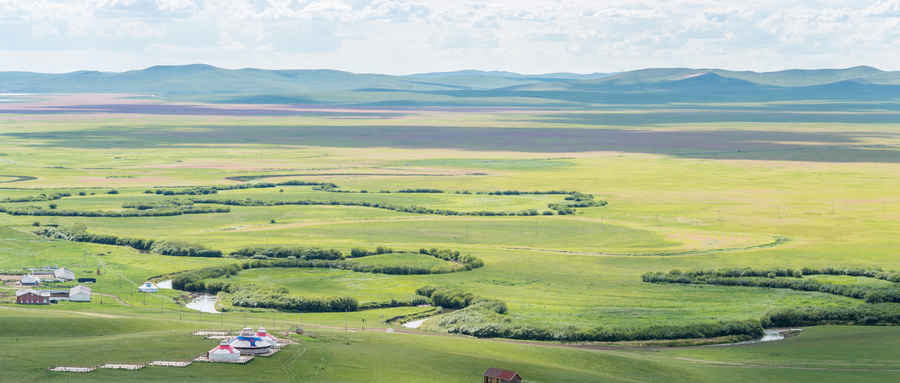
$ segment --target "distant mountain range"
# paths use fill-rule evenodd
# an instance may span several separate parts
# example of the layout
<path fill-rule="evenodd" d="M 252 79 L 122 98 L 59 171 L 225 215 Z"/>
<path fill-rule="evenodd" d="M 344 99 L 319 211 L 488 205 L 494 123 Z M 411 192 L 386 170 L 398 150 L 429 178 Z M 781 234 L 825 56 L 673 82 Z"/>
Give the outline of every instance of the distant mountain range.
<path fill-rule="evenodd" d="M 87 71 L 58 74 L 22 72 L 0 72 L 0 93 L 110 93 L 149 94 L 169 96 L 205 95 L 225 102 L 230 94 L 235 101 L 260 102 L 311 100 L 315 99 L 301 94 L 345 92 L 391 93 L 404 92 L 444 100 L 448 98 L 536 98 L 563 102 L 586 103 L 706 101 L 824 99 L 857 100 L 894 100 L 900 98 L 900 72 L 888 72 L 865 66 L 844 69 L 792 70 L 760 73 L 756 72 L 682 68 L 646 69 L 613 74 L 603 73 L 584 74 L 562 73 L 527 75 L 508 72 L 470 70 L 397 76 L 374 74 L 361 74 L 332 70 L 276 70 L 246 69 L 230 70 L 202 64 L 177 66 L 156 66 L 145 69 L 119 73 Z M 417 98 L 390 96 L 383 102 L 404 104 L 404 100 Z M 379 97 L 367 97 L 370 102 L 378 101 Z"/>

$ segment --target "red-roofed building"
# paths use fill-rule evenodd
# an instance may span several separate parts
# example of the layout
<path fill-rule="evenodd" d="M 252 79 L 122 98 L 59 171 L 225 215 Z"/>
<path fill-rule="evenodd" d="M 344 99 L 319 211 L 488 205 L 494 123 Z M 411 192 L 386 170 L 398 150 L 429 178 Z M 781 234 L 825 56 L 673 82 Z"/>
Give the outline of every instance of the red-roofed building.
<path fill-rule="evenodd" d="M 516 372 L 503 370 L 495 368 L 488 368 L 486 372 L 483 375 L 484 378 L 483 383 L 518 383 L 522 382 L 522 378 Z"/>

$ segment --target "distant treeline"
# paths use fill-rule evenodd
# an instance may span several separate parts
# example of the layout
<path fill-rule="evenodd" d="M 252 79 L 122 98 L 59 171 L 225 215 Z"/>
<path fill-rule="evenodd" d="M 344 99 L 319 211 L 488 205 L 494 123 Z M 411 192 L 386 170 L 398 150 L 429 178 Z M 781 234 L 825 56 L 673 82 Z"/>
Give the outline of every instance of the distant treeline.
<path fill-rule="evenodd" d="M 337 187 L 337 185 L 330 183 L 299 181 L 288 181 L 279 183 L 265 182 L 230 185 L 218 185 L 202 187 L 194 187 L 183 189 L 166 189 L 158 188 L 154 190 L 146 190 L 143 192 L 147 194 L 168 195 L 201 195 L 216 194 L 220 191 L 249 189 L 260 188 L 273 188 L 277 186 L 305 186 L 312 185 L 314 186 L 329 185 L 333 187 Z"/>
<path fill-rule="evenodd" d="M 877 268 L 869 269 L 856 267 L 852 268 L 836 267 L 811 268 L 807 267 L 797 268 L 781 268 L 755 269 L 747 267 L 746 268 L 703 269 L 681 270 L 675 269 L 666 273 L 671 276 L 678 276 L 691 279 L 705 277 L 794 277 L 799 278 L 805 275 L 837 275 L 863 277 L 879 279 L 896 283 L 900 283 L 900 273 L 896 272 L 890 272 Z M 643 275 L 654 275 L 662 273 L 658 272 L 656 273 L 646 273 Z"/>
<path fill-rule="evenodd" d="M 209 199 L 193 198 L 192 201 L 201 204 L 218 204 L 234 206 L 270 206 L 293 205 L 328 206 L 359 206 L 376 208 L 408 213 L 446 215 L 472 215 L 497 216 L 516 215 L 515 212 L 495 212 L 491 211 L 469 212 L 461 212 L 443 209 L 432 209 L 413 205 L 405 206 L 381 202 L 351 201 L 339 201 L 335 200 L 323 201 L 306 200 L 286 201 L 281 201 L 241 199 Z"/>
<path fill-rule="evenodd" d="M 880 303 L 876 304 L 865 304 L 853 307 L 837 307 L 805 306 L 790 308 L 778 308 L 767 311 L 760 322 L 767 327 L 783 327 L 825 325 L 876 325 L 884 323 L 891 324 L 900 324 L 900 304 L 892 303 Z"/>
<path fill-rule="evenodd" d="M 416 266 L 396 265 L 372 265 L 363 263 L 347 262 L 342 260 L 300 259 L 289 259 L 276 259 L 272 260 L 254 259 L 244 263 L 244 268 L 326 268 L 378 274 L 401 275 L 411 275 L 442 274 L 470 270 L 472 268 L 462 267 L 445 267 L 437 266 L 429 268 Z M 483 265 L 479 258 L 478 262 Z"/>
<path fill-rule="evenodd" d="M 34 233 L 51 238 L 61 239 L 78 242 L 85 242 L 121 246 L 126 246 L 163 255 L 197 257 L 222 257 L 222 251 L 214 250 L 198 244 L 191 244 L 184 241 L 173 241 L 146 239 L 127 237 L 120 237 L 112 235 L 88 233 L 84 224 L 77 224 L 58 228 L 47 227 Z"/>
<path fill-rule="evenodd" d="M 169 199 L 163 201 L 143 202 L 127 202 L 122 204 L 122 208 L 129 209 L 145 210 L 156 209 L 172 209 L 185 207 L 185 208 L 193 206 L 193 202 L 189 200 Z"/>
<path fill-rule="evenodd" d="M 343 253 L 338 250 L 332 249 L 323 249 L 315 247 L 273 247 L 268 249 L 260 247 L 250 247 L 237 250 L 228 255 L 235 258 L 250 258 L 256 256 L 264 257 L 264 259 L 273 258 L 294 258 L 302 260 L 340 260 L 344 258 Z"/>
<path fill-rule="evenodd" d="M 444 191 L 439 189 L 434 189 L 422 188 L 410 189 L 402 189 L 397 192 L 400 193 L 444 193 Z"/>
<path fill-rule="evenodd" d="M 43 193 L 36 196 L 14 197 L 9 197 L 2 199 L 0 199 L 0 203 L 10 203 L 31 202 L 35 202 L 57 200 L 62 198 L 71 196 L 72 193 L 64 192 L 62 193 L 55 193 L 48 195 Z"/>
<path fill-rule="evenodd" d="M 271 308 L 285 311 L 308 312 L 320 312 L 339 311 L 390 307 L 413 306 L 429 303 L 424 297 L 417 297 L 407 300 L 393 300 L 381 302 L 367 302 L 360 304 L 353 298 L 348 297 L 332 298 L 308 298 L 288 295 L 288 290 L 282 286 L 277 286 L 217 281 L 211 281 L 207 279 L 236 275 L 243 269 L 250 269 L 249 263 L 210 267 L 183 272 L 176 275 L 172 278 L 172 285 L 174 289 L 201 293 L 214 294 L 221 292 L 233 294 L 232 305 L 241 307 L 258 308 Z"/>
<path fill-rule="evenodd" d="M 675 270 L 665 273 L 659 272 L 642 274 L 643 282 L 658 283 L 707 284 L 714 285 L 756 287 L 783 288 L 801 291 L 814 291 L 860 299 L 868 303 L 900 302 L 900 286 L 882 287 L 846 285 L 839 285 L 819 282 L 808 279 L 802 279 L 802 275 L 846 275 L 876 278 L 894 282 L 900 280 L 900 273 L 886 272 L 876 269 L 857 269 L 829 268 L 819 269 L 806 268 L 798 269 L 781 268 L 777 269 L 754 269 L 748 268 L 716 270 L 696 270 L 684 272 Z"/>
<path fill-rule="evenodd" d="M 430 297 L 433 305 L 460 310 L 441 316 L 436 324 L 450 332 L 485 338 L 490 337 L 529 340 L 554 341 L 609 341 L 662 340 L 717 337 L 726 336 L 762 337 L 763 329 L 759 322 L 755 320 L 714 322 L 683 325 L 657 325 L 645 327 L 625 328 L 579 328 L 571 327 L 557 328 L 515 324 L 511 318 L 504 315 L 508 310 L 507 305 L 501 301 L 480 297 L 468 292 L 457 289 L 427 286 L 415 290 L 417 294 Z"/>
<path fill-rule="evenodd" d="M 233 293 L 231 300 L 233 306 L 253 308 L 267 308 L 290 312 L 335 312 L 358 311 L 360 306 L 356 298 L 348 296 L 338 297 L 306 297 L 289 295 L 285 292 L 276 291 L 272 289 L 258 288 L 243 288 Z"/>
<path fill-rule="evenodd" d="M 196 207 L 189 205 L 190 206 L 165 208 L 158 209 L 154 208 L 139 210 L 111 211 L 89 211 L 65 209 L 47 209 L 32 206 L 22 207 L 7 208 L 0 206 L 0 211 L 12 215 L 47 216 L 66 216 L 119 218 L 124 217 L 150 217 L 173 216 L 187 214 L 202 214 L 227 213 L 231 210 L 226 207 Z"/>
<path fill-rule="evenodd" d="M 400 212 L 419 214 L 428 214 L 454 216 L 533 216 L 543 214 L 553 214 L 552 211 L 539 212 L 535 209 L 512 211 L 468 211 L 464 212 L 446 209 L 435 209 L 411 205 L 400 205 L 383 202 L 353 201 L 340 201 L 336 200 L 322 201 L 307 200 L 282 201 L 243 199 L 233 199 L 191 198 L 192 202 L 200 204 L 217 204 L 235 206 L 280 206 L 284 205 L 345 206 L 359 206 L 390 210 Z M 564 203 L 548 204 L 549 208 L 562 215 L 575 213 L 574 207 L 602 206 L 608 204 L 604 201 L 598 201 L 584 197 L 578 197 L 584 199 L 574 200 L 570 203 Z"/>
<path fill-rule="evenodd" d="M 359 304 L 355 297 L 346 297 L 314 298 L 288 295 L 289 291 L 285 287 L 280 286 L 214 281 L 204 281 L 208 279 L 224 276 L 236 275 L 241 268 L 237 265 L 217 266 L 180 273 L 172 278 L 172 285 L 174 289 L 212 294 L 223 292 L 232 294 L 231 301 L 233 306 L 252 308 L 267 308 L 293 312 L 332 312 L 355 311 L 359 310 Z"/>
<path fill-rule="evenodd" d="M 474 269 L 484 265 L 483 260 L 471 255 L 464 255 L 449 249 L 420 249 L 420 253 L 449 261 L 462 263 L 462 267 L 437 267 L 429 268 L 399 265 L 395 266 L 375 265 L 343 261 L 344 256 L 339 250 L 301 247 L 288 248 L 280 247 L 267 249 L 256 247 L 250 247 L 231 252 L 229 256 L 237 258 L 254 258 L 243 262 L 227 266 L 211 267 L 179 273 L 173 279 L 173 288 L 181 290 L 214 294 L 220 291 L 230 292 L 228 284 L 204 280 L 229 275 L 235 275 L 241 270 L 260 268 L 324 268 L 346 270 L 361 272 L 400 275 L 441 274 Z M 394 253 L 392 249 L 381 247 L 374 251 L 354 249 L 358 257 L 387 253 Z M 264 255 L 277 259 L 262 259 L 257 256 Z M 117 239 L 123 243 L 127 243 L 126 239 Z M 138 246 L 146 246 L 146 243 L 137 243 Z M 49 231 L 57 232 L 53 229 L 45 229 Z M 117 238 L 112 236 L 102 236 L 104 237 Z"/>
<path fill-rule="evenodd" d="M 761 325 L 767 327 L 778 327 L 801 326 L 824 324 L 853 324 L 857 325 L 900 324 L 900 286 L 880 287 L 861 285 L 838 285 L 803 279 L 802 275 L 840 275 L 873 278 L 895 283 L 900 282 L 900 273 L 884 271 L 880 269 L 827 267 L 823 268 L 783 268 L 761 269 L 744 268 L 695 270 L 686 271 L 674 270 L 667 273 L 655 272 L 642 274 L 642 281 L 653 283 L 706 284 L 715 285 L 784 288 L 802 291 L 811 291 L 844 296 L 864 300 L 865 304 L 850 307 L 842 306 L 807 306 L 771 309 L 760 320 Z"/>

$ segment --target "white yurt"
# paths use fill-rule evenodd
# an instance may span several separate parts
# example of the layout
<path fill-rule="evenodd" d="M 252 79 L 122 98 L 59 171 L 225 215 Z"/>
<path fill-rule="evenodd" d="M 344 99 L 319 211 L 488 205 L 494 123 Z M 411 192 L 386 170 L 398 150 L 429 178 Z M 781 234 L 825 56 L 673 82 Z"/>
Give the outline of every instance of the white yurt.
<path fill-rule="evenodd" d="M 222 340 L 220 344 L 215 348 L 209 351 L 208 356 L 208 360 L 215 362 L 230 362 L 239 360 L 241 353 L 233 348 L 230 344 L 228 340 Z"/>
<path fill-rule="evenodd" d="M 277 338 L 276 338 L 267 332 L 265 328 L 261 327 L 260 327 L 258 331 L 256 333 L 257 336 L 268 342 L 271 346 L 272 347 L 277 347 Z"/>
<path fill-rule="evenodd" d="M 149 293 L 156 293 L 158 292 L 158 288 L 150 282 L 149 281 L 144 284 L 138 287 L 140 292 Z"/>
<path fill-rule="evenodd" d="M 233 348 L 237 350 L 242 354 L 263 354 L 269 352 L 271 348 L 270 344 L 265 340 L 255 334 L 251 328 L 244 328 L 238 336 L 229 343 Z"/>

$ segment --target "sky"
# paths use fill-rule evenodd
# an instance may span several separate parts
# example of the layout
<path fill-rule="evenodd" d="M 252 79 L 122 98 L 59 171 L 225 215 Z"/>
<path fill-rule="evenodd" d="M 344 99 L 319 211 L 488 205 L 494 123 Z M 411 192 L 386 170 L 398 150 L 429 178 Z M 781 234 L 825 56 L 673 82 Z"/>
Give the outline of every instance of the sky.
<path fill-rule="evenodd" d="M 84 70 L 123 72 L 152 66 L 203 63 L 225 68 L 302 69 L 335 69 L 359 73 L 406 74 L 471 69 L 508 71 L 531 74 L 556 72 L 607 73 L 654 67 L 681 67 L 763 71 L 790 69 L 846 68 L 865 64 L 884 70 L 900 70 L 900 0 L 734 1 L 631 0 L 627 1 L 553 0 L 441 1 L 423 0 L 0 0 L 0 71 L 26 71 L 56 73 Z"/>

